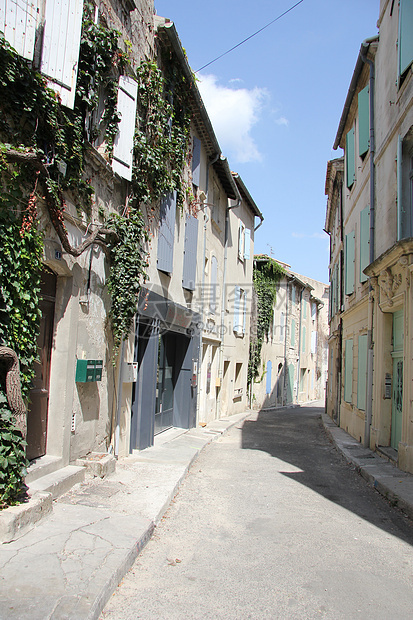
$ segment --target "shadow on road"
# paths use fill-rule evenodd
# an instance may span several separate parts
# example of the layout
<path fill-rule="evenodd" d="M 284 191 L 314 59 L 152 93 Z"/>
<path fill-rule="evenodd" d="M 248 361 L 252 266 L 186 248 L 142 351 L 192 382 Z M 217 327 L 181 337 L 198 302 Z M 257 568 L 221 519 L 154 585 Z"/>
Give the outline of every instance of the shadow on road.
<path fill-rule="evenodd" d="M 280 460 L 280 473 L 320 494 L 330 501 L 339 505 L 387 532 L 413 545 L 413 523 L 397 509 L 389 506 L 385 499 L 362 479 L 337 451 L 328 437 L 321 420 L 322 408 L 306 407 L 275 409 L 260 411 L 256 420 L 245 420 L 242 430 L 242 449 L 263 451 Z"/>

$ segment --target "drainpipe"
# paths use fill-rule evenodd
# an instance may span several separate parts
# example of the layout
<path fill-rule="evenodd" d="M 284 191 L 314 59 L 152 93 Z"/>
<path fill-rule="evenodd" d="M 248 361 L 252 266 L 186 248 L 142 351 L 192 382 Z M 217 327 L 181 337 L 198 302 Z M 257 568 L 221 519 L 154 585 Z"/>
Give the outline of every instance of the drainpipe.
<path fill-rule="evenodd" d="M 366 57 L 369 45 L 369 40 L 365 40 L 362 45 L 361 57 L 364 63 L 368 64 L 370 69 L 369 82 L 369 101 L 370 123 L 370 143 L 369 147 L 370 165 L 370 235 L 369 260 L 371 264 L 374 261 L 375 255 L 375 181 L 375 166 L 374 162 L 375 150 L 374 119 L 374 101 L 375 69 L 374 62 Z M 373 377 L 374 343 L 373 338 L 374 303 L 373 290 L 370 278 L 369 281 L 369 300 L 368 323 L 368 345 L 367 378 L 366 413 L 365 424 L 364 447 L 370 447 L 370 432 L 372 419 Z"/>

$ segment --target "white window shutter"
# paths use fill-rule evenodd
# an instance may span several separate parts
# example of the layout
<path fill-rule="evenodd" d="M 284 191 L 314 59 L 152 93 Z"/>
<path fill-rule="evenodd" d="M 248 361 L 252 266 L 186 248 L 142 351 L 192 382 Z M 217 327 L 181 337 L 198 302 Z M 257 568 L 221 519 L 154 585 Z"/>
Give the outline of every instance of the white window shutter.
<path fill-rule="evenodd" d="M 137 83 L 134 79 L 127 76 L 120 76 L 119 84 L 117 110 L 121 117 L 118 127 L 118 133 L 115 139 L 113 154 L 112 169 L 122 177 L 128 180 L 132 180 L 133 148 L 133 141 L 135 129 L 136 110 L 137 100 Z"/>
<path fill-rule="evenodd" d="M 250 259 L 250 252 L 251 236 L 251 232 L 249 229 L 245 229 L 244 251 L 244 259 Z"/>
<path fill-rule="evenodd" d="M 246 328 L 247 308 L 247 291 L 244 291 L 244 296 L 243 294 L 244 299 L 243 316 L 243 320 L 242 333 L 245 334 L 246 332 Z"/>
<path fill-rule="evenodd" d="M 0 0 L 0 31 L 4 33 L 4 37 L 19 55 L 29 60 L 33 60 L 36 25 L 37 9 L 37 0 Z"/>
<path fill-rule="evenodd" d="M 75 96 L 81 32 L 83 7 L 83 0 L 46 0 L 45 18 L 41 66 L 41 72 L 50 80 L 49 85 L 60 97 L 62 104 L 73 109 Z"/>

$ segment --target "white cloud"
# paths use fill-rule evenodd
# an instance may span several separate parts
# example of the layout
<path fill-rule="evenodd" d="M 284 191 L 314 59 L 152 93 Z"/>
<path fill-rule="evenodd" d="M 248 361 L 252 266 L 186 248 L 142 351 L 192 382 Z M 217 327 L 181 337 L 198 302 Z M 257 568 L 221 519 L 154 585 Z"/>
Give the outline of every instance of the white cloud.
<path fill-rule="evenodd" d="M 288 119 L 284 117 L 281 117 L 277 119 L 276 118 L 275 123 L 278 125 L 283 126 L 287 126 L 289 125 L 289 121 Z"/>
<path fill-rule="evenodd" d="M 219 142 L 224 154 L 235 162 L 242 163 L 261 160 L 262 156 L 251 134 L 253 127 L 258 121 L 264 103 L 269 97 L 266 89 L 256 87 L 251 90 L 244 88 L 229 87 L 218 84 L 217 77 L 212 75 L 199 76 L 200 80 L 198 86 Z M 236 80 L 231 80 L 230 84 L 234 84 Z"/>

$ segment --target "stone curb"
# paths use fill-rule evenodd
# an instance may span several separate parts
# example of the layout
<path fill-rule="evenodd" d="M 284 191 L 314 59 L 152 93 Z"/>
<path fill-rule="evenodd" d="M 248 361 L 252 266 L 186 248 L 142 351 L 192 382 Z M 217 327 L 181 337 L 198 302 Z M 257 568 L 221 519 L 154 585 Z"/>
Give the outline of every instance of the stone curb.
<path fill-rule="evenodd" d="M 352 464 L 360 475 L 385 498 L 404 512 L 413 521 L 413 476 L 400 470 L 390 463 L 385 461 L 378 455 L 368 448 L 364 448 L 358 441 L 336 425 L 326 413 L 322 413 L 321 418 L 326 432 L 338 451 Z"/>
<path fill-rule="evenodd" d="M 33 528 L 41 519 L 52 511 L 53 503 L 52 493 L 37 492 L 32 495 L 27 502 L 4 509 L 0 512 L 0 543 L 8 543 L 21 537 Z"/>

